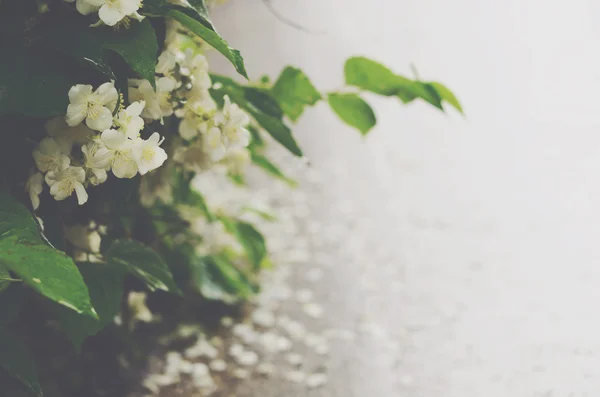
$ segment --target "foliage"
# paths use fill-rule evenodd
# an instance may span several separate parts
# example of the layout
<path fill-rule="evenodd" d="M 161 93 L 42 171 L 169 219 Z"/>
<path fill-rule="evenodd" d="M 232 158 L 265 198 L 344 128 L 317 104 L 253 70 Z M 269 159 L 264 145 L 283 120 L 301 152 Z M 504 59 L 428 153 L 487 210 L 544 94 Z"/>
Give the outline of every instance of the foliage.
<path fill-rule="evenodd" d="M 258 291 L 258 274 L 269 265 L 268 242 L 257 227 L 241 218 L 249 212 L 267 221 L 277 220 L 269 212 L 244 205 L 234 211 L 214 205 L 213 191 L 198 188 L 203 177 L 214 178 L 222 183 L 243 185 L 249 164 L 292 186 L 297 185 L 269 157 L 268 145 L 275 141 L 297 157 L 304 154 L 290 127 L 310 108 L 325 100 L 342 121 L 366 135 L 376 126 L 376 115 L 366 99 L 371 94 L 398 98 L 404 105 L 419 99 L 443 111 L 447 104 L 462 113 L 460 102 L 444 84 L 399 76 L 385 66 L 364 57 L 351 57 L 344 66 L 345 86 L 337 91 L 320 91 L 302 70 L 288 65 L 275 80 L 249 81 L 243 58 L 215 29 L 204 0 L 177 1 L 148 0 L 128 11 L 107 13 L 100 8 L 86 16 L 79 13 L 76 3 L 59 0 L 0 0 L 0 49 L 4 55 L 0 68 L 0 129 L 7 139 L 0 152 L 0 383 L 14 396 L 42 396 L 42 388 L 36 374 L 36 358 L 17 330 L 31 326 L 23 308 L 27 303 L 71 340 L 78 352 L 88 337 L 119 326 L 114 317 L 126 320 L 123 332 L 131 332 L 136 321 L 148 321 L 148 310 L 137 290 L 178 297 L 184 294 L 231 303 L 249 298 Z M 205 54 L 212 47 L 230 61 L 243 80 L 210 73 Z"/>

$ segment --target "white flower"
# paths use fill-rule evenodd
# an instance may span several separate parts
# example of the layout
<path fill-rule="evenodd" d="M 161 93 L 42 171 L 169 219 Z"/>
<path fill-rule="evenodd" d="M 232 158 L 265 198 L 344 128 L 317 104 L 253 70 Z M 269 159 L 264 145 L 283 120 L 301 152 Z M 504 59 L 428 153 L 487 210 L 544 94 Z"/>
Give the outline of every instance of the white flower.
<path fill-rule="evenodd" d="M 100 18 L 106 25 L 113 26 L 127 16 L 137 19 L 142 16 L 137 13 L 137 12 L 141 6 L 141 0 L 77 0 L 76 7 L 81 14 L 86 15 L 96 12 L 98 12 Z M 73 2 L 73 0 L 66 0 L 69 2 Z"/>
<path fill-rule="evenodd" d="M 130 80 L 129 97 L 135 101 L 144 100 L 146 104 L 141 116 L 145 118 L 158 120 L 164 117 L 169 116 L 173 113 L 173 105 L 171 101 L 171 92 L 177 87 L 177 81 L 171 77 L 161 77 L 156 80 L 156 92 L 148 80 Z"/>
<path fill-rule="evenodd" d="M 224 100 L 223 113 L 225 117 L 225 121 L 221 127 L 223 135 L 227 140 L 228 146 L 233 147 L 244 147 L 248 146 L 250 139 L 250 132 L 245 128 L 250 121 L 249 117 L 245 112 L 241 110 L 237 104 L 231 102 L 229 96 L 224 96 Z"/>
<path fill-rule="evenodd" d="M 56 171 L 60 171 L 66 168 L 70 165 L 70 159 L 66 155 L 62 153 L 61 149 L 57 142 L 52 138 L 47 137 L 42 139 L 32 154 L 38 168 L 40 172 Z"/>
<path fill-rule="evenodd" d="M 107 178 L 107 171 L 110 167 L 114 157 L 114 153 L 110 150 L 102 143 L 98 141 L 92 141 L 81 147 L 82 152 L 84 155 L 84 166 L 88 172 L 88 180 L 94 185 L 98 185 L 105 182 Z"/>
<path fill-rule="evenodd" d="M 221 161 L 227 168 L 230 173 L 234 175 L 242 175 L 246 169 L 251 163 L 251 155 L 249 150 L 245 148 L 235 148 L 228 150 L 226 157 Z"/>
<path fill-rule="evenodd" d="M 114 175 L 119 178 L 133 178 L 137 173 L 138 167 L 133 157 L 132 150 L 134 146 L 134 142 L 126 137 L 124 133 L 111 129 L 107 129 L 100 136 L 101 143 L 105 145 L 112 155 L 111 168 Z"/>
<path fill-rule="evenodd" d="M 114 155 L 112 151 L 101 142 L 103 141 L 92 141 L 82 146 L 81 149 L 84 156 L 84 166 L 89 169 L 101 169 L 105 170 L 110 169 L 111 164 Z"/>
<path fill-rule="evenodd" d="M 65 233 L 65 236 L 69 242 L 70 242 L 77 248 L 83 250 L 87 252 L 96 253 L 100 252 L 101 241 L 101 237 L 98 231 L 92 230 L 87 226 L 83 225 L 75 225 L 68 228 Z"/>
<path fill-rule="evenodd" d="M 104 3 L 99 10 L 99 17 L 106 25 L 113 26 L 115 25 L 124 18 L 133 14 L 137 14 L 137 12 L 141 6 L 142 0 L 87 0 L 93 3 L 98 3 L 102 2 Z M 137 20 L 137 15 L 135 15 L 135 16 Z"/>
<path fill-rule="evenodd" d="M 60 147 L 62 152 L 67 155 L 70 155 L 72 150 L 73 144 L 84 144 L 90 139 L 93 133 L 87 126 L 80 124 L 74 127 L 71 127 L 65 122 L 64 117 L 56 117 L 46 122 L 45 127 L 46 131 L 50 137 L 54 138 L 54 139 Z"/>
<path fill-rule="evenodd" d="M 88 200 L 88 195 L 83 185 L 85 181 L 85 170 L 81 167 L 75 167 L 71 166 L 61 171 L 49 171 L 45 177 L 46 182 L 50 187 L 50 193 L 58 201 L 63 200 L 70 196 L 75 191 L 80 206 Z"/>
<path fill-rule="evenodd" d="M 187 105 L 183 113 L 183 117 L 179 125 L 178 130 L 181 137 L 187 140 L 191 140 L 200 133 L 205 134 L 208 130 L 213 118 L 217 111 L 216 104 L 212 98 L 205 98 L 204 100 L 193 102 Z"/>
<path fill-rule="evenodd" d="M 166 161 L 167 157 L 165 150 L 160 147 L 164 139 L 161 140 L 160 136 L 156 131 L 145 141 L 140 139 L 141 142 L 134 145 L 133 152 L 133 157 L 137 164 L 139 172 L 142 175 L 159 167 Z"/>
<path fill-rule="evenodd" d="M 133 139 L 138 137 L 140 132 L 144 126 L 144 121 L 140 116 L 145 106 L 145 101 L 132 102 L 127 108 L 119 111 L 115 123 L 119 128 L 128 138 Z"/>
<path fill-rule="evenodd" d="M 157 64 L 155 70 L 156 73 L 165 74 L 169 73 L 174 70 L 177 62 L 177 57 L 176 53 L 170 50 L 164 50 L 158 58 Z"/>
<path fill-rule="evenodd" d="M 211 127 L 203 137 L 203 142 L 205 150 L 209 155 L 212 161 L 218 161 L 224 158 L 227 150 L 222 138 L 221 130 L 216 127 Z"/>
<path fill-rule="evenodd" d="M 88 15 L 92 13 L 97 12 L 99 8 L 100 7 L 94 4 L 97 3 L 92 0 L 77 0 L 76 5 L 77 10 L 83 15 Z M 76 0 L 64 0 L 71 3 L 75 1 Z"/>
<path fill-rule="evenodd" d="M 118 94 L 112 82 L 101 84 L 96 91 L 92 91 L 92 86 L 79 84 L 72 87 L 69 91 L 69 97 L 70 103 L 67 109 L 66 121 L 69 126 L 75 126 L 81 123 L 85 119 L 88 127 L 94 130 L 102 131 L 111 127 L 113 119 L 112 114 L 118 100 Z"/>
<path fill-rule="evenodd" d="M 29 194 L 30 199 L 32 204 L 33 210 L 35 210 L 39 207 L 40 203 L 39 195 L 40 195 L 43 189 L 43 181 L 44 179 L 42 173 L 36 172 L 29 177 L 26 183 L 25 189 Z"/>

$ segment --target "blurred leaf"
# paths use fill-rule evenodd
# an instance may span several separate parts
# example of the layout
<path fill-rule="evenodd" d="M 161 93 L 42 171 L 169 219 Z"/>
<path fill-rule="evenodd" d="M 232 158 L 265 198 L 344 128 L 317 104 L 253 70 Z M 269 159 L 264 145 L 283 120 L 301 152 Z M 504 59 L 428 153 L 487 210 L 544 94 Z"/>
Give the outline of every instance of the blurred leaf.
<path fill-rule="evenodd" d="M 72 311 L 67 310 L 61 306 L 56 305 L 54 309 L 61 327 L 73 343 L 77 351 L 80 351 L 84 340 L 89 336 L 94 335 L 111 323 L 116 315 L 120 312 L 123 293 L 124 270 L 104 263 L 79 263 L 79 269 L 88 287 L 92 303 L 98 314 L 99 319 L 94 319 L 79 315 Z"/>
<path fill-rule="evenodd" d="M 396 75 L 388 68 L 379 63 L 364 57 L 353 57 L 348 59 L 345 65 L 345 71 L 346 83 L 377 94 L 387 96 L 396 96 L 401 99 L 403 103 L 408 103 L 418 98 L 422 99 L 439 109 L 443 110 L 440 96 L 434 87 L 429 83 L 411 80 L 402 76 Z"/>
<path fill-rule="evenodd" d="M 247 255 L 255 270 L 259 270 L 262 262 L 267 254 L 266 242 L 264 236 L 252 225 L 248 223 L 237 221 L 236 224 L 236 235 L 239 241 L 245 249 Z"/>
<path fill-rule="evenodd" d="M 249 87 L 244 87 L 244 94 L 246 99 L 257 107 L 261 111 L 270 116 L 280 119 L 283 117 L 284 112 L 280 106 L 277 100 L 271 94 L 269 90 L 261 88 L 247 86 Z"/>
<path fill-rule="evenodd" d="M 251 157 L 253 164 L 259 167 L 268 173 L 285 182 L 292 187 L 296 187 L 298 182 L 288 177 L 274 164 L 266 157 L 258 153 L 252 152 Z"/>
<path fill-rule="evenodd" d="M 334 111 L 345 123 L 358 129 L 365 136 L 376 123 L 376 117 L 371 107 L 361 98 L 355 94 L 334 94 L 336 93 L 328 95 L 329 104 Z"/>
<path fill-rule="evenodd" d="M 437 82 L 433 82 L 429 83 L 437 92 L 441 98 L 441 99 L 449 104 L 462 114 L 465 114 L 459 100 L 452 91 L 442 84 Z"/>
<path fill-rule="evenodd" d="M 311 106 L 321 99 L 321 95 L 308 78 L 300 69 L 288 66 L 282 72 L 272 89 L 273 94 L 279 103 L 284 112 L 291 120 L 296 121 L 303 114 L 305 106 Z"/>
<path fill-rule="evenodd" d="M 268 114 L 261 110 L 266 105 L 262 102 L 253 103 L 249 100 L 246 94 L 247 88 L 226 77 L 217 75 L 211 75 L 214 83 L 221 83 L 222 88 L 210 90 L 217 101 L 222 101 L 223 95 L 228 95 L 232 101 L 248 112 L 260 126 L 276 140 L 292 153 L 298 156 L 302 156 L 302 152 L 292 135 L 291 131 L 285 124 L 282 119 Z M 258 100 L 255 96 L 250 99 Z"/>
<path fill-rule="evenodd" d="M 80 273 L 72 259 L 62 252 L 51 247 L 42 239 L 37 224 L 28 209 L 7 194 L 2 192 L 0 196 L 0 262 L 11 271 L 16 274 L 28 285 L 43 295 L 69 308 L 85 315 L 96 317 L 96 313 L 91 305 L 87 288 Z"/>
<path fill-rule="evenodd" d="M 34 363 L 29 351 L 22 341 L 15 334 L 8 330 L 0 328 L 0 365 L 8 374 L 22 383 L 37 396 L 41 397 L 43 394 L 38 380 Z M 5 392 L 4 386 L 2 389 Z"/>
<path fill-rule="evenodd" d="M 2 396 L 11 397 L 39 397 L 40 395 L 35 393 L 29 389 L 22 383 L 18 380 L 10 376 L 8 372 L 4 370 L 0 367 L 0 384 L 2 392 Z"/>
<path fill-rule="evenodd" d="M 270 222 L 275 222 L 278 220 L 276 216 L 269 212 L 252 207 L 247 206 L 242 208 L 242 211 L 247 212 L 253 213 L 257 215 L 264 220 Z"/>
<path fill-rule="evenodd" d="M 107 251 L 105 255 L 106 259 L 109 264 L 118 268 L 122 268 L 146 283 L 150 290 L 154 290 L 158 289 L 175 293 L 180 293 L 180 292 L 174 281 L 168 266 L 166 265 L 158 254 L 150 248 L 138 242 L 130 240 L 116 240 Z"/>

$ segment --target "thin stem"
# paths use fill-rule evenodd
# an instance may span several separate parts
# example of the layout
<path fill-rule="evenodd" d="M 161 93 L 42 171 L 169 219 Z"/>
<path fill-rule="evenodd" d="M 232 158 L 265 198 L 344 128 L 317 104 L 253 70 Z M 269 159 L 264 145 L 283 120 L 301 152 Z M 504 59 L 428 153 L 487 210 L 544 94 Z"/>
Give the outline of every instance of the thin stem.
<path fill-rule="evenodd" d="M 0 277 L 0 281 L 18 282 L 22 282 L 22 280 L 20 279 L 16 279 L 8 277 Z"/>

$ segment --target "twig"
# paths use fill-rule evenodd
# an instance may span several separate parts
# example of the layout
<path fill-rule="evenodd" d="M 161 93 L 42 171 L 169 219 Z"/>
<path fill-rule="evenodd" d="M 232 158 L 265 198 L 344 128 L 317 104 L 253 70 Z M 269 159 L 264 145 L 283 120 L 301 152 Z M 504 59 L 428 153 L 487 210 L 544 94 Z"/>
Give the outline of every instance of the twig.
<path fill-rule="evenodd" d="M 262 0 L 263 3 L 267 8 L 277 19 L 286 24 L 296 29 L 309 34 L 324 34 L 324 31 L 314 31 L 310 30 L 291 20 L 283 15 L 275 8 L 273 4 L 273 0 Z"/>

